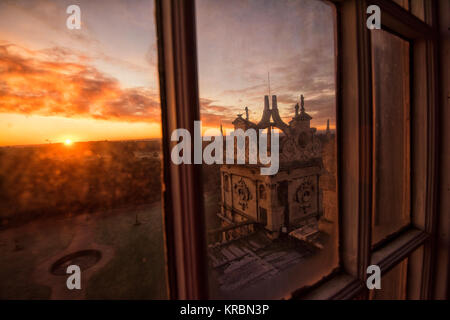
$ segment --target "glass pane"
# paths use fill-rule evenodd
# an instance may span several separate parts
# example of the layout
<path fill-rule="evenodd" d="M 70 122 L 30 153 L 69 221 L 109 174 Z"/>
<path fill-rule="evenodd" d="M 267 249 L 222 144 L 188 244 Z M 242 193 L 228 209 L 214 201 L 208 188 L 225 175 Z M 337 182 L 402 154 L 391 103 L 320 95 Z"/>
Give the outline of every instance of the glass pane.
<path fill-rule="evenodd" d="M 393 0 L 393 1 L 407 10 L 409 9 L 409 0 Z"/>
<path fill-rule="evenodd" d="M 373 300 L 406 300 L 407 273 L 408 263 L 408 258 L 401 262 L 388 272 L 381 278 L 381 289 L 370 290 L 370 298 Z"/>
<path fill-rule="evenodd" d="M 214 136 L 215 141 L 225 141 L 223 149 L 230 148 L 231 162 L 203 165 L 211 291 L 213 298 L 281 298 L 302 286 L 314 284 L 338 266 L 338 220 L 336 183 L 335 46 L 335 8 L 324 1 L 313 0 L 285 1 L 261 1 L 197 0 L 197 16 L 199 76 L 203 138 Z M 245 164 L 238 164 L 233 158 L 241 151 L 233 143 L 232 132 L 240 128 L 250 134 L 243 142 Z M 269 155 L 271 166 L 279 159 L 279 167 L 269 174 L 263 173 L 264 163 L 261 153 Z M 256 136 L 251 137 L 252 129 Z"/>
<path fill-rule="evenodd" d="M 155 25 L 153 0 L 133 1 L 76 1 L 81 12 L 78 30 L 77 8 L 67 8 L 75 1 L 0 1 L 0 276 L 0 299 L 141 299 L 166 297 L 162 220 L 160 197 L 161 187 L 160 116 Z M 81 270 L 81 289 L 70 290 L 66 285 L 68 265 L 78 266 Z M 72 285 L 77 286 L 77 277 L 74 273 Z"/>
<path fill-rule="evenodd" d="M 409 43 L 398 37 L 383 30 L 371 30 L 372 54 L 373 91 L 374 123 L 374 202 L 372 242 L 374 244 L 409 224 L 410 220 L 410 152 L 409 139 L 410 135 L 409 124 L 410 96 L 409 63 Z"/>
<path fill-rule="evenodd" d="M 423 21 L 425 21 L 425 15 L 424 0 L 411 0 L 411 13 L 413 14 L 419 18 Z"/>

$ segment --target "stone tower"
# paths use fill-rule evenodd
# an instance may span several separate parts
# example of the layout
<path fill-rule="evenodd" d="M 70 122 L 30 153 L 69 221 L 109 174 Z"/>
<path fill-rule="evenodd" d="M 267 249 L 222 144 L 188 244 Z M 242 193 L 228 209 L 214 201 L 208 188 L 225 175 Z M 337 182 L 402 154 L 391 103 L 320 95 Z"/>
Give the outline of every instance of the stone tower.
<path fill-rule="evenodd" d="M 269 96 L 265 95 L 264 100 L 264 108 L 261 120 L 257 124 L 248 119 L 248 108 L 244 119 L 240 114 L 233 122 L 234 128 L 246 130 L 250 128 L 257 129 L 268 129 L 267 140 L 271 138 L 272 127 L 280 130 L 280 168 L 277 174 L 270 176 L 260 175 L 259 165 L 233 165 L 225 164 L 221 166 L 221 211 L 218 215 L 221 219 L 223 227 L 230 231 L 233 226 L 240 226 L 244 223 L 250 223 L 264 231 L 270 238 L 276 238 L 283 233 L 294 233 L 307 227 L 317 229 L 318 220 L 321 214 L 321 200 L 319 189 L 319 179 L 323 169 L 321 157 L 321 146 L 320 141 L 316 135 L 316 129 L 310 127 L 311 116 L 306 112 L 303 95 L 301 97 L 301 105 L 295 104 L 295 115 L 287 125 L 280 117 L 277 102 L 277 97 L 273 95 L 269 106 Z"/>

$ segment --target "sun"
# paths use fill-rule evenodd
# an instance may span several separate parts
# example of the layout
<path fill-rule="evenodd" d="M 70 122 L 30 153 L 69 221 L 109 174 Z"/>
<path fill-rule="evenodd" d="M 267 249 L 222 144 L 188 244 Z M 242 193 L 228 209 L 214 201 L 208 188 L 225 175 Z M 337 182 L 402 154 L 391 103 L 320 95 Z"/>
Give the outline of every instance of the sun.
<path fill-rule="evenodd" d="M 64 142 L 64 143 L 66 146 L 70 146 L 72 144 L 72 140 L 70 139 L 66 139 Z"/>

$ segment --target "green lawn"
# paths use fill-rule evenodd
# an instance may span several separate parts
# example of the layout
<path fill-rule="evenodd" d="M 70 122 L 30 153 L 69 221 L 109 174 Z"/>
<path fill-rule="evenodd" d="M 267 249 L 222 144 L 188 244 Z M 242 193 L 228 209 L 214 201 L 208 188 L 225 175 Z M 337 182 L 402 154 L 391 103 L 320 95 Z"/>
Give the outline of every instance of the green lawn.
<path fill-rule="evenodd" d="M 50 288 L 34 283 L 32 277 L 34 269 L 39 260 L 52 256 L 58 252 L 64 250 L 68 245 L 73 236 L 72 232 L 59 223 L 53 223 L 51 220 L 44 223 L 38 223 L 30 224 L 24 227 L 7 230 L 0 232 L 0 249 L 1 253 L 0 262 L 0 299 L 48 299 L 50 296 Z M 16 242 L 20 249 L 16 251 Z"/>
<path fill-rule="evenodd" d="M 141 225 L 134 226 L 135 216 L 122 214 L 115 215 L 99 220 L 96 229 L 96 242 L 114 247 L 116 252 L 111 261 L 99 272 L 92 277 L 88 285 L 86 298 L 91 299 L 165 299 L 165 285 L 163 239 L 161 216 L 161 206 L 159 204 L 150 208 L 138 210 L 138 215 Z"/>
<path fill-rule="evenodd" d="M 93 228 L 94 241 L 103 245 L 108 245 L 114 248 L 115 254 L 107 264 L 90 278 L 86 291 L 86 298 L 91 299 L 165 299 L 165 291 L 164 257 L 161 212 L 160 203 L 136 208 L 117 209 L 89 216 L 91 223 L 89 228 Z M 33 272 L 38 262 L 55 255 L 67 248 L 73 238 L 76 220 L 69 217 L 40 220 L 29 223 L 22 227 L 0 231 L 0 299 L 46 299 L 50 297 L 51 289 L 33 282 Z M 134 225 L 136 211 L 141 223 L 138 227 Z"/>

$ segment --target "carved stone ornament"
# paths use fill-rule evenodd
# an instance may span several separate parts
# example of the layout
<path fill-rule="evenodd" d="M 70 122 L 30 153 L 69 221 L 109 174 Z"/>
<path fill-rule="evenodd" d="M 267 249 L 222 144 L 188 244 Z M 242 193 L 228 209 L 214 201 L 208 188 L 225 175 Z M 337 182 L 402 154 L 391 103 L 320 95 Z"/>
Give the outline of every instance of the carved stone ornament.
<path fill-rule="evenodd" d="M 313 180 L 314 179 L 310 176 L 311 177 L 305 177 L 301 178 L 301 183 L 297 189 L 297 190 L 295 194 L 295 200 L 300 206 L 304 211 L 308 208 L 312 206 L 312 202 L 314 199 L 315 192 L 316 192 Z"/>
<path fill-rule="evenodd" d="M 321 147 L 319 140 L 313 136 L 308 135 L 306 132 L 300 132 L 296 137 L 292 135 L 287 136 L 282 143 L 280 153 L 280 160 L 284 162 L 289 161 L 306 161 L 311 159 L 320 157 Z"/>
<path fill-rule="evenodd" d="M 241 207 L 242 210 L 246 210 L 248 207 L 248 202 L 253 198 L 251 193 L 247 185 L 243 179 L 241 178 L 238 182 L 234 184 L 234 189 L 238 197 L 238 203 Z"/>

